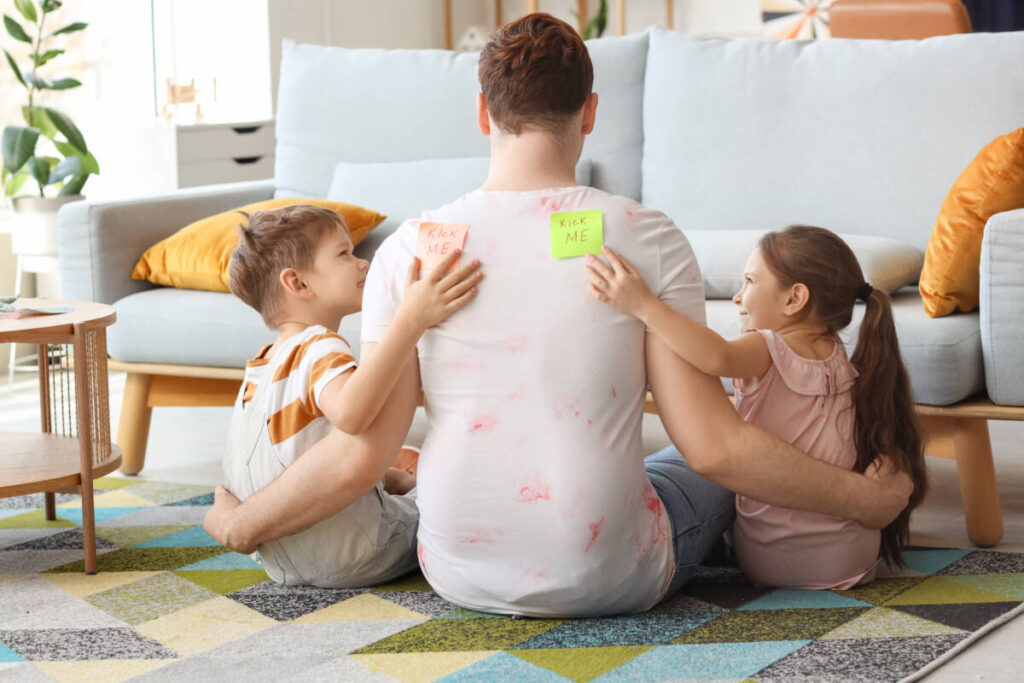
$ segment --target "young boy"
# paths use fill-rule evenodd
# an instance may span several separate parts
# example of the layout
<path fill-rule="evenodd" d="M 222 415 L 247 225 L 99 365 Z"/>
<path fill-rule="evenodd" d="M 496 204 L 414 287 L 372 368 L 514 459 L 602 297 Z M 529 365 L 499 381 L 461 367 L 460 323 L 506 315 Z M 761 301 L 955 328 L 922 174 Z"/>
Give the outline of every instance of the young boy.
<path fill-rule="evenodd" d="M 267 486 L 311 446 L 336 428 L 354 435 L 365 431 L 377 416 L 423 332 L 471 302 L 481 277 L 478 260 L 449 275 L 458 253 L 452 255 L 422 280 L 418 279 L 419 264 L 415 260 L 407 275 L 404 303 L 373 357 L 358 369 L 348 343 L 335 332 L 344 316 L 360 310 L 368 262 L 355 256 L 347 227 L 337 212 L 309 205 L 255 212 L 239 230 L 239 242 L 228 267 L 231 292 L 258 311 L 279 337 L 249 361 L 232 420 L 228 451 L 224 464 L 225 485 L 242 500 Z M 358 587 L 386 582 L 415 568 L 418 513 L 410 490 L 416 484 L 413 475 L 391 467 L 385 479 L 333 516 L 301 532 L 260 546 L 258 558 L 272 580 L 284 584 L 329 587 Z"/>

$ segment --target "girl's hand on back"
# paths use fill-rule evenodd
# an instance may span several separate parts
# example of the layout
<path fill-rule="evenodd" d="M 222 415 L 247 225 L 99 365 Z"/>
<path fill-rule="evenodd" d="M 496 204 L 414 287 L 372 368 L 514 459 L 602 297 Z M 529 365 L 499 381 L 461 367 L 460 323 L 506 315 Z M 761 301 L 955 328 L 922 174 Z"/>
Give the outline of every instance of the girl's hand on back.
<path fill-rule="evenodd" d="M 586 254 L 586 268 L 591 280 L 589 290 L 592 296 L 624 313 L 640 318 L 644 307 L 656 299 L 640 275 L 628 261 L 607 246 L 603 246 L 602 251 L 608 260 L 608 264 L 592 254 Z"/>
<path fill-rule="evenodd" d="M 438 324 L 469 303 L 477 293 L 476 285 L 483 277 L 483 273 L 477 272 L 481 264 L 478 259 L 453 272 L 448 271 L 459 257 L 461 251 L 457 250 L 441 261 L 423 280 L 419 279 L 420 260 L 415 257 L 408 271 L 402 307 L 418 326 L 425 329 Z"/>

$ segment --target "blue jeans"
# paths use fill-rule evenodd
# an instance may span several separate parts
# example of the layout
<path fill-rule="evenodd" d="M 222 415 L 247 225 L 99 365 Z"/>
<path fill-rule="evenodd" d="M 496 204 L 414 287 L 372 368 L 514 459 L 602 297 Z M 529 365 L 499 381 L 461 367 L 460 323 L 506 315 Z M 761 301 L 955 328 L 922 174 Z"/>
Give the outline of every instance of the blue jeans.
<path fill-rule="evenodd" d="M 676 570 L 665 597 L 671 596 L 689 580 L 715 543 L 730 526 L 735 516 L 735 494 L 705 479 L 694 471 L 675 447 L 669 447 L 645 458 L 646 472 L 664 507 L 672 528 Z"/>

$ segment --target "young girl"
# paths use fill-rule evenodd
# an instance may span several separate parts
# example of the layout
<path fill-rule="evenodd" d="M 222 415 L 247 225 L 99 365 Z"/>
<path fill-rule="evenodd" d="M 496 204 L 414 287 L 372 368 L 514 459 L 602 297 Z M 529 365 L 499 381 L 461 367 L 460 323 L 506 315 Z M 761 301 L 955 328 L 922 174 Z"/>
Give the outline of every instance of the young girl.
<path fill-rule="evenodd" d="M 926 482 L 921 440 L 914 417 L 908 378 L 900 354 L 888 295 L 869 286 L 851 249 L 838 236 L 820 227 L 795 226 L 765 235 L 746 263 L 743 288 L 732 299 L 739 308 L 743 336 L 731 342 L 657 300 L 630 263 L 605 246 L 606 263 L 588 254 L 587 261 L 591 295 L 640 320 L 679 356 L 705 373 L 733 378 L 736 408 L 743 419 L 787 441 L 810 456 L 858 472 L 880 466 L 882 457 L 910 476 L 916 486 L 908 506 L 893 523 L 879 533 L 852 520 L 768 505 L 737 495 L 737 516 L 734 528 L 737 555 L 744 572 L 756 584 L 811 589 L 845 589 L 872 579 L 880 556 L 891 564 L 902 565 L 900 545 L 908 539 L 910 512 L 924 497 Z M 850 323 L 856 300 L 867 302 L 854 357 L 849 360 L 837 333 Z"/>

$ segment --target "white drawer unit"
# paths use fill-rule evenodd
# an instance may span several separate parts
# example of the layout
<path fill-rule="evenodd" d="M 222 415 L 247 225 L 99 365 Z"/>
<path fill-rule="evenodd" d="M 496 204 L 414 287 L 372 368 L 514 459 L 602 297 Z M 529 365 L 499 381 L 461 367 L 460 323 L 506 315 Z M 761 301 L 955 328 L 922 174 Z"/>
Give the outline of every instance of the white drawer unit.
<path fill-rule="evenodd" d="M 114 185 L 119 196 L 157 194 L 188 187 L 272 178 L 274 171 L 274 121 L 264 121 L 189 125 L 156 125 L 127 131 L 112 152 L 105 153 L 101 161 L 104 165 L 102 178 Z"/>
<path fill-rule="evenodd" d="M 270 120 L 261 122 L 183 126 L 176 126 L 177 187 L 182 188 L 211 184 L 262 179 L 273 177 L 274 157 L 274 125 Z"/>

